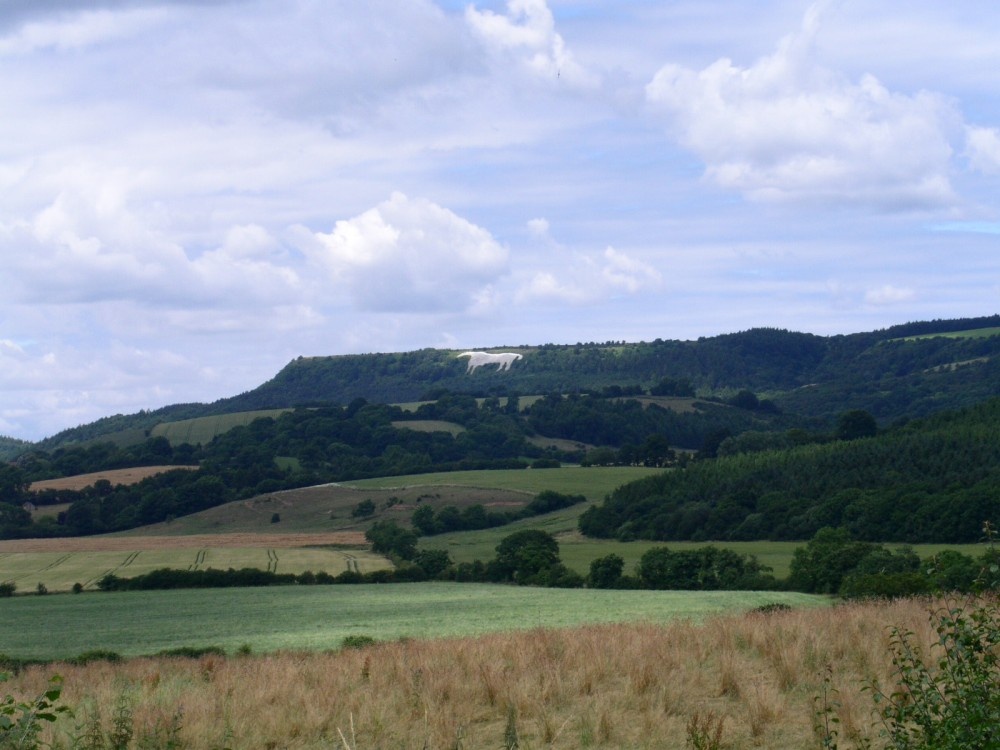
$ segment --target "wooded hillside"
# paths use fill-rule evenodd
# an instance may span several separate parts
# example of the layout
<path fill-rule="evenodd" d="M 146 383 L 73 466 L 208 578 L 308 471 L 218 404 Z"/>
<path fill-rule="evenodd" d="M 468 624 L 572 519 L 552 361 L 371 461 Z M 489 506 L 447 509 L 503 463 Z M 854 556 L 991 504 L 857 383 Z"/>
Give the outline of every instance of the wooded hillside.
<path fill-rule="evenodd" d="M 984 522 L 1000 525 L 1000 398 L 978 406 L 909 423 L 874 437 L 807 445 L 786 450 L 748 453 L 691 464 L 686 469 L 668 472 L 620 487 L 601 505 L 589 509 L 579 520 L 584 535 L 624 539 L 691 540 L 808 539 L 822 527 L 845 527 L 854 539 L 877 541 L 963 543 L 981 541 Z"/>

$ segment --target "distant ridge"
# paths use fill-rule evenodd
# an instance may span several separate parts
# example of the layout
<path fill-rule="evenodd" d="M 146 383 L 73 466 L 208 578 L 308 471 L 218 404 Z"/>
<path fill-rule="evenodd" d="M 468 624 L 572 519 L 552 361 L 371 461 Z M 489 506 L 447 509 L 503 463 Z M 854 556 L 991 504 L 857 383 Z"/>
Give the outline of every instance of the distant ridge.
<path fill-rule="evenodd" d="M 701 396 L 733 394 L 744 389 L 765 395 L 782 409 L 815 419 L 817 424 L 828 424 L 847 408 L 867 409 L 883 423 L 970 405 L 1000 394 L 1000 337 L 989 329 L 1000 328 L 1000 316 L 910 322 L 866 333 L 826 336 L 763 327 L 689 341 L 618 342 L 508 346 L 483 350 L 513 352 L 523 356 L 506 371 L 483 367 L 467 374 L 468 361 L 457 357 L 459 350 L 422 349 L 412 352 L 303 357 L 291 361 L 271 379 L 253 390 L 209 404 L 179 404 L 131 415 L 117 415 L 62 432 L 37 444 L 46 449 L 137 429 L 148 435 L 156 425 L 195 417 L 320 404 L 348 404 L 358 399 L 381 403 L 404 403 L 429 398 L 446 391 L 484 396 L 582 392 L 617 386 L 637 385 L 647 389 L 666 379 L 687 381 Z M 963 331 L 982 331 L 984 335 L 955 337 L 946 335 Z"/>

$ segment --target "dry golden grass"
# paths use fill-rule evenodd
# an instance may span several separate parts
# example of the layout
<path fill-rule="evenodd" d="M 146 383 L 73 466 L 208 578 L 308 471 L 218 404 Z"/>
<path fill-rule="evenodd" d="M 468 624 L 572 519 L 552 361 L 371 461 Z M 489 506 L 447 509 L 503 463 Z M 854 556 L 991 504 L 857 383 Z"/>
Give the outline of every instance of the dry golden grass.
<path fill-rule="evenodd" d="M 99 480 L 107 480 L 113 485 L 131 485 L 149 477 L 176 469 L 196 470 L 199 466 L 179 466 L 165 465 L 128 468 L 90 473 L 56 479 L 37 481 L 30 484 L 29 491 L 42 491 L 47 489 L 60 490 L 73 490 L 78 491 L 92 486 Z"/>
<path fill-rule="evenodd" d="M 831 666 L 842 748 L 852 747 L 851 736 L 874 731 L 870 695 L 859 691 L 865 679 L 892 682 L 887 629 L 896 625 L 913 631 L 924 645 L 932 641 L 927 602 L 901 602 L 724 617 L 699 625 L 682 622 L 670 625 L 626 624 L 504 634 L 478 638 L 387 643 L 359 650 L 315 654 L 287 653 L 256 657 L 204 657 L 199 660 L 139 659 L 122 664 L 58 665 L 28 670 L 9 684 L 23 695 L 43 691 L 47 677 L 56 670 L 65 677 L 64 699 L 73 706 L 98 706 L 106 721 L 121 694 L 131 698 L 138 732 L 165 725 L 178 715 L 185 748 L 343 748 L 342 732 L 351 748 L 501 748 L 508 719 L 514 715 L 521 748 L 608 748 L 677 749 L 687 747 L 689 727 L 720 728 L 721 748 L 799 749 L 819 746 L 813 729 L 815 696 L 820 695 L 827 665 Z"/>
<path fill-rule="evenodd" d="M 182 548 L 284 548 L 331 545 L 348 546 L 362 546 L 367 544 L 363 531 L 340 531 L 314 534 L 302 533 L 271 533 L 195 534 L 177 537 L 151 536 L 104 536 L 9 540 L 0 540 L 0 553 L 33 552 L 64 552 L 163 550 Z"/>

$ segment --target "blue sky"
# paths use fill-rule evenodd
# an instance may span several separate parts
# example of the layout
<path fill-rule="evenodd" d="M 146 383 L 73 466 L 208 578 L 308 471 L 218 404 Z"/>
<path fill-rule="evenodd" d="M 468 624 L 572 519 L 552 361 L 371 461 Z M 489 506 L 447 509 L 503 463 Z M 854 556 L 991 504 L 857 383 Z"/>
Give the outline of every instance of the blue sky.
<path fill-rule="evenodd" d="M 32 440 L 110 414 L 228 396 L 257 386 L 298 355 L 617 340 L 686 339 L 767 325 L 827 335 L 868 330 L 911 320 L 997 313 L 1000 172 L 999 5 L 987 2 L 915 0 L 905 7 L 884 1 L 586 0 L 369 0 L 72 1 L 5 0 L 0 15 L 0 433 Z"/>

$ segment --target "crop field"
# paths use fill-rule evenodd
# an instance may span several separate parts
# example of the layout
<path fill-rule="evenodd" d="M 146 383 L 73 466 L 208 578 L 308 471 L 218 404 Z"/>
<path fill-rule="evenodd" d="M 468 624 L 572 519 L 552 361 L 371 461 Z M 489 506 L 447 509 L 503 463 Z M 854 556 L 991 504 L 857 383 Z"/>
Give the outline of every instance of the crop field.
<path fill-rule="evenodd" d="M 132 657 L 184 646 L 218 645 L 230 652 L 247 643 L 256 652 L 334 649 L 348 636 L 365 635 L 381 640 L 440 638 L 539 628 L 567 627 L 591 623 L 624 622 L 664 623 L 681 618 L 700 620 L 715 613 L 744 610 L 774 602 L 810 607 L 826 605 L 826 598 L 786 592 L 688 592 L 571 590 L 477 584 L 426 583 L 416 584 L 293 586 L 232 589 L 207 589 L 21 596 L 0 600 L 0 617 L 4 623 L 2 651 L 14 657 L 43 659 L 66 658 L 91 649 L 109 649 Z M 39 623 L 45 623 L 45 638 L 38 638 Z"/>
<path fill-rule="evenodd" d="M 246 426 L 256 419 L 266 417 L 276 418 L 290 409 L 271 409 L 210 416 L 157 424 L 150 433 L 154 437 L 166 437 L 172 445 L 187 443 L 194 445 L 208 443 L 216 436 L 238 426 Z"/>
<path fill-rule="evenodd" d="M 197 466 L 160 465 L 109 470 L 54 479 L 37 481 L 32 483 L 29 489 L 33 491 L 42 491 L 47 489 L 58 490 L 81 490 L 94 485 L 97 481 L 106 480 L 113 485 L 131 485 L 139 482 L 151 476 L 178 469 L 196 470 Z"/>
<path fill-rule="evenodd" d="M 365 549 L 363 536 L 359 534 L 297 535 L 231 535 L 172 537 L 93 537 L 66 539 L 0 541 L 0 580 L 13 581 L 21 592 L 32 592 L 41 584 L 50 592 L 67 592 L 78 582 L 86 589 L 93 589 L 97 581 L 108 572 L 123 577 L 133 577 L 160 568 L 187 570 L 203 569 L 254 568 L 280 573 L 325 572 L 336 575 L 346 570 L 364 572 L 392 567 L 388 560 Z"/>

